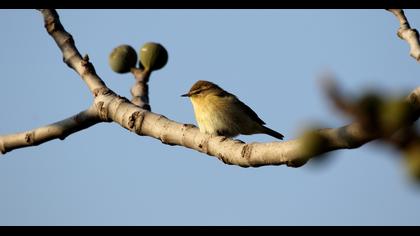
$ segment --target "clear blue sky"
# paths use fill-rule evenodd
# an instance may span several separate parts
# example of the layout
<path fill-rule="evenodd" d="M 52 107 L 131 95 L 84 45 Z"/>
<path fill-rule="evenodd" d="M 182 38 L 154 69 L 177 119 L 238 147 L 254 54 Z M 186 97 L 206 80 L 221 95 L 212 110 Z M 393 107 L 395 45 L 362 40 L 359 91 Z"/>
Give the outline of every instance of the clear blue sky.
<path fill-rule="evenodd" d="M 72 135 L 63 141 L 55 140 L 36 147 L 15 150 L 0 157 L 0 225 L 420 225 L 420 190 L 409 180 L 400 154 L 393 149 L 375 142 L 354 150 L 335 151 L 328 162 L 317 165 L 313 163 L 297 169 L 284 166 L 247 168 L 226 165 L 214 158 L 196 151 L 177 146 L 168 146 L 150 137 L 140 137 L 112 123 L 103 123 Z M 58 10 L 62 23 L 73 36 L 80 53 L 88 54 L 99 75 L 109 87 L 121 95 L 129 97 L 133 78 L 128 74 L 116 74 L 108 67 L 108 55 L 115 46 L 128 43 L 138 50 L 147 41 L 161 42 L 170 53 L 167 67 L 151 75 L 150 98 L 152 110 L 178 122 L 195 123 L 191 103 L 181 96 L 196 80 L 210 80 L 235 94 L 257 112 L 268 126 L 284 134 L 286 140 L 296 138 L 304 127 L 316 122 L 329 127 L 339 127 L 349 122 L 348 118 L 337 112 L 321 91 L 317 78 L 325 69 L 334 72 L 343 88 L 356 95 L 368 88 L 381 88 L 392 94 L 407 92 L 420 85 L 420 65 L 408 55 L 408 45 L 396 36 L 398 22 L 392 14 L 383 10 Z M 63 119 L 88 107 L 93 102 L 89 91 L 78 75 L 63 63 L 61 53 L 53 40 L 45 31 L 41 14 L 34 10 L 0 10 L 1 49 L 0 62 L 1 73 L 0 90 L 1 109 L 0 135 L 27 130 Z M 420 15 L 418 10 L 405 10 L 412 27 L 420 29 Z M 274 141 L 268 135 L 239 136 L 243 141 Z"/>

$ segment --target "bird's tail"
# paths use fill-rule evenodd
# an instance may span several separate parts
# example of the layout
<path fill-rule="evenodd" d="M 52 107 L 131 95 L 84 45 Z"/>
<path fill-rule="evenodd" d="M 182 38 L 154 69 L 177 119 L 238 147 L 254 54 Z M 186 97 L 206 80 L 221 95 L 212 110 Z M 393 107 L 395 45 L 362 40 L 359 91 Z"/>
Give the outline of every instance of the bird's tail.
<path fill-rule="evenodd" d="M 263 130 L 263 134 L 264 133 L 279 139 L 282 140 L 284 136 L 282 134 L 275 131 L 267 127 L 263 126 L 262 125 Z"/>

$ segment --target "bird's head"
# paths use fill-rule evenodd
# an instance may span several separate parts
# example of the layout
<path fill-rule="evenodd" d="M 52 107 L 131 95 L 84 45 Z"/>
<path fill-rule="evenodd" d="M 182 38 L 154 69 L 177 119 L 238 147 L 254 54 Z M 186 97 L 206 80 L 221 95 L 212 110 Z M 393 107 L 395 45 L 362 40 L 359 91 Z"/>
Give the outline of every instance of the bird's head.
<path fill-rule="evenodd" d="M 192 86 L 188 93 L 181 95 L 183 97 L 192 97 L 201 96 L 213 93 L 218 93 L 224 91 L 223 89 L 222 89 L 217 85 L 211 82 L 202 80 L 199 80 Z"/>

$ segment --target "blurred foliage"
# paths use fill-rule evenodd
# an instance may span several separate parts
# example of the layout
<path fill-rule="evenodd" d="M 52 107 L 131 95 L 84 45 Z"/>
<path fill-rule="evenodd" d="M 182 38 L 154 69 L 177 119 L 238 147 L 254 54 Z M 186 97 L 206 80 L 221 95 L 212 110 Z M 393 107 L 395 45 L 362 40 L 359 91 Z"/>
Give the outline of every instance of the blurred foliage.
<path fill-rule="evenodd" d="M 420 139 L 417 139 L 411 143 L 404 148 L 403 153 L 405 157 L 405 162 L 408 172 L 413 178 L 416 181 L 420 183 Z"/>
<path fill-rule="evenodd" d="M 333 102 L 334 106 L 348 116 L 355 122 L 359 123 L 364 131 L 366 131 L 374 137 L 387 145 L 391 145 L 401 152 L 403 159 L 406 162 L 407 172 L 420 184 L 420 136 L 414 126 L 420 114 L 417 96 L 411 95 L 407 97 L 407 95 L 399 97 L 390 96 L 385 92 L 377 90 L 372 90 L 366 91 L 357 97 L 348 95 L 341 91 L 337 85 L 336 80 L 329 72 L 326 76 L 321 78 L 321 84 L 329 99 Z M 321 134 L 320 129 L 308 129 L 301 137 L 304 151 L 307 155 L 314 156 L 314 160 L 327 160 L 324 158 L 319 158 L 327 147 L 328 141 Z"/>

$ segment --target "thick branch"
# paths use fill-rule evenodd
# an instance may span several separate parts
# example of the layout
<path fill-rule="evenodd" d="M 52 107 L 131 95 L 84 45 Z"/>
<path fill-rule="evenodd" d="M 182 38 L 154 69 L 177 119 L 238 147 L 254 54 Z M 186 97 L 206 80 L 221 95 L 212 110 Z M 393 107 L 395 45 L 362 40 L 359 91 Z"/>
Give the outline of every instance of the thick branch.
<path fill-rule="evenodd" d="M 47 9 L 40 10 L 43 15 L 44 19 L 45 27 L 47 31 L 53 38 L 61 50 L 63 54 L 63 60 L 69 67 L 73 69 L 78 73 L 88 86 L 90 91 L 92 92 L 96 89 L 99 89 L 105 87 L 105 84 L 97 75 L 87 56 L 87 54 L 83 59 L 75 46 L 74 40 L 70 34 L 66 32 L 59 19 L 59 17 L 56 11 Z"/>
<path fill-rule="evenodd" d="M 131 103 L 125 98 L 116 95 L 109 91 L 104 90 L 99 93 L 94 102 L 97 108 L 100 112 L 101 119 L 114 121 L 129 130 L 139 135 L 144 135 L 156 138 L 168 145 L 179 145 L 199 151 L 218 158 L 228 164 L 232 164 L 245 167 L 254 166 L 287 164 L 291 166 L 299 166 L 293 161 L 297 161 L 298 157 L 302 156 L 302 149 L 299 147 L 300 143 L 296 141 L 267 143 L 260 143 L 246 144 L 240 141 L 227 138 L 220 136 L 213 136 L 202 133 L 195 126 L 187 124 L 183 124 L 167 119 L 165 116 L 144 110 Z"/>
<path fill-rule="evenodd" d="M 4 154 L 12 150 L 32 146 L 36 146 L 45 142 L 55 139 L 59 139 L 63 140 L 71 134 L 87 128 L 97 123 L 101 122 L 97 114 L 98 114 L 94 106 L 93 106 L 88 109 L 79 113 L 78 114 L 58 122 L 28 131 L 12 134 L 0 136 L 0 152 Z"/>
<path fill-rule="evenodd" d="M 258 143 L 254 143 L 246 144 L 240 141 L 227 138 L 220 136 L 213 136 L 202 133 L 192 125 L 178 123 L 168 119 L 162 115 L 146 111 L 132 104 L 126 99 L 118 96 L 108 91 L 103 91 L 96 96 L 95 103 L 101 114 L 102 119 L 111 120 L 119 124 L 125 128 L 140 135 L 144 135 L 156 138 L 167 144 L 184 146 L 216 157 L 225 163 L 247 167 L 254 167 L 266 165 L 278 165 L 285 164 L 289 166 L 296 167 L 303 165 L 309 158 L 322 153 L 308 153 L 305 149 L 304 139 L 300 138 L 284 142 Z M 332 129 L 323 129 L 318 131 L 319 135 L 323 138 L 323 153 L 339 149 L 349 149 L 356 148 L 380 136 L 370 133 L 357 122 L 343 127 Z M 420 86 L 410 94 L 409 99 L 415 108 L 419 110 Z"/>
<path fill-rule="evenodd" d="M 410 47 L 410 55 L 414 58 L 419 62 L 420 62 L 420 49 L 419 34 L 417 30 L 415 29 L 410 28 L 409 22 L 404 14 L 404 11 L 400 9 L 386 9 L 395 15 L 399 21 L 400 22 L 400 26 L 398 31 L 397 34 L 401 39 L 406 40 Z"/>

